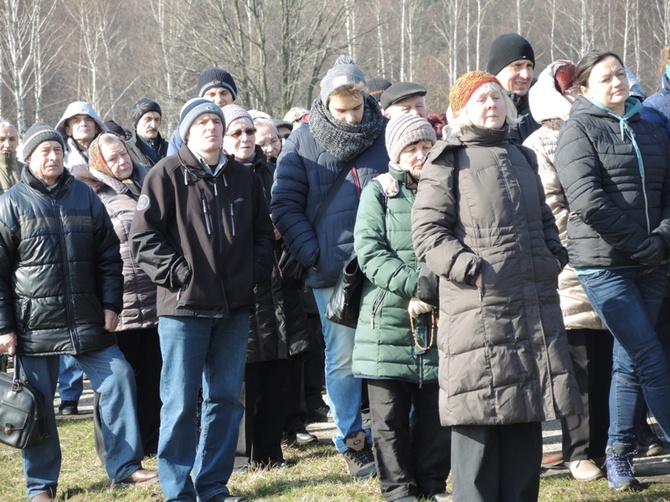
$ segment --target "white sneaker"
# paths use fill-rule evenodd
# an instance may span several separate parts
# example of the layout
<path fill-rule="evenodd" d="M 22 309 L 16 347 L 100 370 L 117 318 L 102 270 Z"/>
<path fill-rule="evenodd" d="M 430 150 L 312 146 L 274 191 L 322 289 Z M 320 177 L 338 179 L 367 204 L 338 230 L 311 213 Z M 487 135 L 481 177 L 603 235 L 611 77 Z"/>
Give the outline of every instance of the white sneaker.
<path fill-rule="evenodd" d="M 593 460 L 589 459 L 582 460 L 567 462 L 566 463 L 574 479 L 580 481 L 588 481 L 598 479 L 603 477 L 603 473 L 601 469 L 597 467 Z"/>

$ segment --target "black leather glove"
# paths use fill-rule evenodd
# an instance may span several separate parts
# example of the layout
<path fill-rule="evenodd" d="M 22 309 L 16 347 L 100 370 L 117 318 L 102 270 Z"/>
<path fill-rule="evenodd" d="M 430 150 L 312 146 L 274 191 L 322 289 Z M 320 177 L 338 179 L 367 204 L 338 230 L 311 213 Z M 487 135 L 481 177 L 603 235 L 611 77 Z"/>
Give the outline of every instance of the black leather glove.
<path fill-rule="evenodd" d="M 665 257 L 667 253 L 668 247 L 663 238 L 657 235 L 653 235 L 644 240 L 638 247 L 636 253 L 630 256 L 632 259 L 641 263 L 644 267 L 654 269 L 658 268 Z"/>

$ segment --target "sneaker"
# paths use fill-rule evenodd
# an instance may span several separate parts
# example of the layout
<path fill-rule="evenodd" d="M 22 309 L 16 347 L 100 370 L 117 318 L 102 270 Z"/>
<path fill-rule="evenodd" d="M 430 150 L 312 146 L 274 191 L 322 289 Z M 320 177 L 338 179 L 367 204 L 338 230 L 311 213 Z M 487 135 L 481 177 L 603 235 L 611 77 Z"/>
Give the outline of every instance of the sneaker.
<path fill-rule="evenodd" d="M 332 417 L 329 406 L 324 405 L 312 410 L 308 411 L 307 421 L 312 423 L 317 422 L 327 422 L 332 421 Z"/>
<path fill-rule="evenodd" d="M 376 475 L 376 468 L 371 445 L 367 443 L 366 436 L 362 430 L 358 432 L 350 434 L 344 441 L 347 446 L 347 450 L 343 454 L 349 472 L 353 477 L 363 478 Z"/>
<path fill-rule="evenodd" d="M 583 459 L 568 462 L 566 463 L 574 479 L 580 481 L 588 481 L 598 479 L 603 477 L 603 471 L 597 466 L 593 460 L 589 459 Z"/>
<path fill-rule="evenodd" d="M 73 415 L 78 415 L 78 401 L 64 400 L 66 401 L 62 401 L 59 407 L 59 414 L 64 416 Z"/>
<path fill-rule="evenodd" d="M 641 487 L 639 482 L 635 477 L 633 471 L 633 457 L 637 454 L 635 450 L 630 450 L 631 445 L 616 445 L 607 447 L 606 454 L 606 461 L 605 465 L 607 472 L 608 486 L 616 491 L 629 490 L 639 490 Z"/>

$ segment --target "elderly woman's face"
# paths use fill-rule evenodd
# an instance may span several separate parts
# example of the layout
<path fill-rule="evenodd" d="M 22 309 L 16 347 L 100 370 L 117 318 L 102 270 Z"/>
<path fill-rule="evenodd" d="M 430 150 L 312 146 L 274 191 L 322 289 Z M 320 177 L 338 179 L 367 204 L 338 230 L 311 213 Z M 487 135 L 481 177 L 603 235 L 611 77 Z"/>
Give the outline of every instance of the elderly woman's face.
<path fill-rule="evenodd" d="M 106 144 L 100 146 L 100 152 L 105 162 L 116 178 L 120 180 L 128 179 L 131 176 L 133 169 L 132 161 L 125 145 L 120 141 L 114 141 L 114 142 Z"/>
<path fill-rule="evenodd" d="M 252 121 L 248 117 L 243 117 L 232 122 L 227 129 L 223 139 L 223 147 L 226 153 L 233 155 L 235 159 L 244 162 L 250 159 L 254 155 L 255 149 L 255 138 L 256 130 Z"/>
<path fill-rule="evenodd" d="M 587 97 L 607 107 L 620 114 L 625 110 L 625 102 L 629 96 L 629 84 L 625 70 L 617 58 L 609 56 L 593 66 L 586 85 L 581 87 L 582 93 Z"/>
<path fill-rule="evenodd" d="M 402 170 L 411 171 L 420 171 L 422 168 L 423 162 L 426 156 L 433 146 L 432 142 L 428 140 L 423 140 L 409 145 L 403 149 L 399 156 L 398 165 Z"/>
<path fill-rule="evenodd" d="M 506 112 L 505 103 L 501 90 L 496 86 L 486 85 L 482 85 L 473 92 L 465 107 L 465 111 L 473 125 L 493 129 L 499 129 L 504 125 L 506 118 Z"/>

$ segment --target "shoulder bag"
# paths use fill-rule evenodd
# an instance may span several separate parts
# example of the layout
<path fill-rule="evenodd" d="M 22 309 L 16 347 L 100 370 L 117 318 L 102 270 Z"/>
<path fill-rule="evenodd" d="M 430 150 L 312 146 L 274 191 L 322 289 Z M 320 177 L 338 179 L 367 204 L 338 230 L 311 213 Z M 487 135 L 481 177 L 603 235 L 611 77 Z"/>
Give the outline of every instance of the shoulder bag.
<path fill-rule="evenodd" d="M 290 252 L 286 243 L 282 243 L 282 252 L 278 260 L 276 260 L 277 268 L 282 279 L 286 279 L 291 278 L 298 281 L 303 281 L 307 272 L 307 267 L 298 261 L 292 253 Z M 346 177 L 354 165 L 350 164 L 342 169 L 338 175 L 333 185 L 332 185 L 317 212 L 311 224 L 315 231 L 328 206 L 343 183 Z"/>
<path fill-rule="evenodd" d="M 45 415 L 45 408 L 43 396 L 37 391 L 31 388 L 28 383 L 26 377 L 20 378 L 22 370 L 18 353 L 14 358 L 14 374 L 0 373 L 0 443 L 16 448 L 22 449 L 39 444 L 49 437 Z"/>

